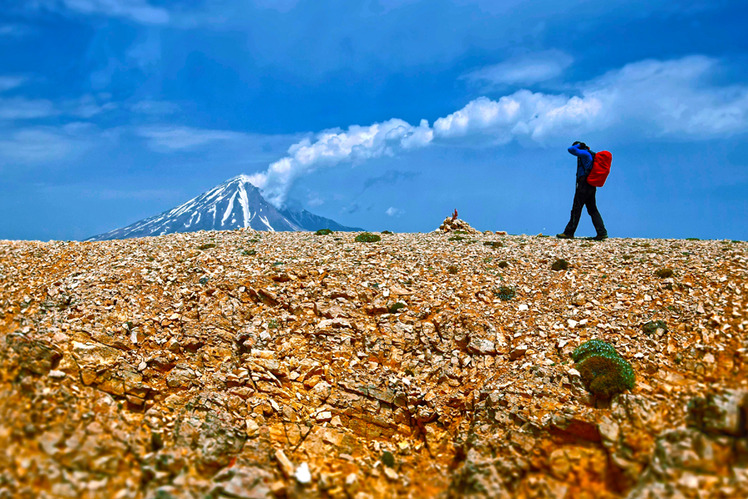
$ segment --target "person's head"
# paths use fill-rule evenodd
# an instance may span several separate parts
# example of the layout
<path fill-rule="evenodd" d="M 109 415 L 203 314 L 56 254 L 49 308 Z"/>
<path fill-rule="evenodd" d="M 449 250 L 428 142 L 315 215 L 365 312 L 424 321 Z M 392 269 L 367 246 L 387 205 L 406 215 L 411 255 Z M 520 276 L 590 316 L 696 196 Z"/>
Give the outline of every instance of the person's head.
<path fill-rule="evenodd" d="M 572 145 L 574 146 L 578 146 L 580 149 L 584 149 L 589 151 L 591 149 L 583 142 L 579 141 L 575 141 Z"/>

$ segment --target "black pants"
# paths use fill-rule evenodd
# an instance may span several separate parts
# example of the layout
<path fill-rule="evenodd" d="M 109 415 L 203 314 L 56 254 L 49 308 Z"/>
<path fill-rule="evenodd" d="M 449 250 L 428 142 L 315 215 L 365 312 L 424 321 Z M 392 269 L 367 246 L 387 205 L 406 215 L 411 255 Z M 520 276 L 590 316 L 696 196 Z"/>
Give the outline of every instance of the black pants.
<path fill-rule="evenodd" d="M 573 236 L 579 223 L 583 206 L 586 206 L 588 214 L 589 214 L 598 236 L 607 236 L 607 232 L 602 218 L 597 208 L 595 196 L 596 194 L 596 187 L 589 185 L 584 178 L 577 180 L 576 188 L 571 213 L 570 219 L 564 231 L 565 235 Z"/>

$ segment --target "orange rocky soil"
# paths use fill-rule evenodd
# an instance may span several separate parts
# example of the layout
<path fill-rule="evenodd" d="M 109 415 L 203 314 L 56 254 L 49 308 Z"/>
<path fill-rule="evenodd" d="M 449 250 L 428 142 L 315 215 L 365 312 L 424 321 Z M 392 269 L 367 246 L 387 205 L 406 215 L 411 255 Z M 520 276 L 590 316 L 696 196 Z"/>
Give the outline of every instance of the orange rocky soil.
<path fill-rule="evenodd" d="M 747 248 L 746 242 L 612 239 L 599 243 L 483 233 L 382 234 L 381 242 L 356 243 L 355 234 L 269 233 L 244 231 L 204 232 L 108 242 L 0 241 L 0 498 L 339 497 L 560 497 L 573 498 L 748 497 Z M 595 400 L 584 387 L 569 353 L 592 337 L 608 341 L 636 370 L 636 387 L 607 400 Z M 567 270 L 551 270 L 557 258 L 570 262 Z"/>

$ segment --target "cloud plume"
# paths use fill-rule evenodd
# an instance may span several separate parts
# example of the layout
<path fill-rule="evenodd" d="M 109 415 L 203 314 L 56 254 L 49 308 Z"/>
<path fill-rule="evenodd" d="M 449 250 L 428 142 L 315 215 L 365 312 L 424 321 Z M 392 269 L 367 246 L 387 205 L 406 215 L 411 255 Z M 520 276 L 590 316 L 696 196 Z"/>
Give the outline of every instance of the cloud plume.
<path fill-rule="evenodd" d="M 346 130 L 330 130 L 322 132 L 316 136 L 314 141 L 307 138 L 291 146 L 287 156 L 271 164 L 265 172 L 251 176 L 252 183 L 262 189 L 270 202 L 276 205 L 283 205 L 290 187 L 294 180 L 319 168 L 334 166 L 344 162 L 355 162 L 395 154 L 404 150 L 420 148 L 429 144 L 433 139 L 433 131 L 426 120 L 422 120 L 418 126 L 413 126 L 400 119 L 392 119 L 387 121 L 366 126 L 353 125 Z"/>
<path fill-rule="evenodd" d="M 719 65 L 717 60 L 701 56 L 692 56 L 670 61 L 648 60 L 630 64 L 578 85 L 575 95 L 553 94 L 520 90 L 495 100 L 485 97 L 474 99 L 457 111 L 435 120 L 432 127 L 425 119 L 415 126 L 397 118 L 366 126 L 354 125 L 345 130 L 328 130 L 294 144 L 289 148 L 287 156 L 271 164 L 266 171 L 251 175 L 251 181 L 262 190 L 271 203 L 282 206 L 295 180 L 318 169 L 380 157 L 426 147 L 434 143 L 494 146 L 517 140 L 542 146 L 552 141 L 571 139 L 588 132 L 606 130 L 629 137 L 666 137 L 678 140 L 701 140 L 748 131 L 748 85 L 724 87 L 709 84 L 706 77 Z"/>

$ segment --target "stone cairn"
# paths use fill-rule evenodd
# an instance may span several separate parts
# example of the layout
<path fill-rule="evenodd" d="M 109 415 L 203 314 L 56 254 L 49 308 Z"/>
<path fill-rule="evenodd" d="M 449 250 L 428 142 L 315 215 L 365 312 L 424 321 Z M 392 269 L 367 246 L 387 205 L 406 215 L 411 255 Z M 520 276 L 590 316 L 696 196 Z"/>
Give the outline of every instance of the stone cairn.
<path fill-rule="evenodd" d="M 471 227 L 468 222 L 458 218 L 457 210 L 455 208 L 453 215 L 444 219 L 442 223 L 439 227 L 436 232 L 449 233 L 459 231 L 471 234 L 480 234 L 480 231 Z"/>

